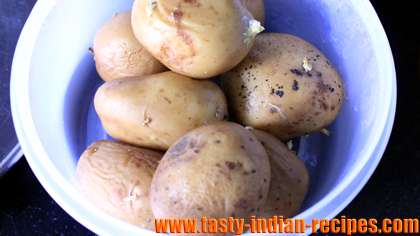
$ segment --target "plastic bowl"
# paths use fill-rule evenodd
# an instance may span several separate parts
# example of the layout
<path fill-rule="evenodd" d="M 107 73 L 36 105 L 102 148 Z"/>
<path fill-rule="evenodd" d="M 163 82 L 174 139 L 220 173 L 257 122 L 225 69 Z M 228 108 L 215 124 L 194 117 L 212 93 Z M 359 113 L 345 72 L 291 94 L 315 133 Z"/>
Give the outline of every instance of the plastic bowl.
<path fill-rule="evenodd" d="M 92 107 L 92 100 L 95 90 L 101 83 L 95 71 L 93 59 L 88 51 L 96 31 L 113 13 L 130 10 L 132 0 L 77 0 L 67 1 L 43 0 L 37 2 L 26 24 L 18 44 L 13 65 L 11 91 L 13 117 L 19 140 L 31 168 L 50 195 L 74 218 L 93 231 L 101 235 L 144 235 L 153 233 L 119 221 L 96 210 L 80 195 L 73 180 L 78 157 L 86 146 L 95 140 L 107 137 Z M 336 66 L 344 79 L 347 97 L 343 108 L 336 122 L 330 127 L 331 136 L 312 135 L 301 140 L 299 154 L 306 162 L 312 177 L 311 188 L 301 213 L 295 217 L 310 220 L 316 218 L 333 218 L 356 196 L 372 174 L 382 156 L 392 130 L 396 101 L 396 81 L 392 54 L 385 33 L 375 12 L 368 0 L 267 0 L 267 31 L 287 32 L 301 37 L 313 43 L 325 53 Z"/>

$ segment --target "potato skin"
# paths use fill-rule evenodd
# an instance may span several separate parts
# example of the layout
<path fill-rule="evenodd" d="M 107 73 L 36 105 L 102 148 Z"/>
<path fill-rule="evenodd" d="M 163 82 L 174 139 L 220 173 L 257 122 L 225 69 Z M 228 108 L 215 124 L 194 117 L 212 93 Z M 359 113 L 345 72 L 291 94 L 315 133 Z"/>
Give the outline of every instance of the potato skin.
<path fill-rule="evenodd" d="M 261 209 L 261 215 L 265 217 L 271 217 L 275 215 L 280 215 L 286 218 L 295 216 L 301 208 L 303 202 L 308 191 L 310 179 L 309 174 L 303 162 L 288 147 L 275 137 L 263 131 L 253 129 L 252 131 L 265 148 L 269 158 L 271 167 L 271 176 L 270 187 L 266 203 Z"/>
<path fill-rule="evenodd" d="M 97 207 L 112 216 L 141 227 L 149 229 L 154 229 L 154 217 L 150 206 L 149 195 L 152 178 L 162 154 L 157 152 L 148 150 L 110 141 L 98 141 L 87 148 L 81 157 L 78 163 L 76 177 L 83 194 Z"/>
<path fill-rule="evenodd" d="M 343 101 L 344 93 L 342 80 L 337 72 L 323 54 L 313 46 L 299 38 L 286 34 L 267 33 L 258 35 L 254 47 L 247 58 L 235 69 L 223 75 L 221 81 L 223 87 L 229 100 L 232 115 L 236 118 L 239 123 L 269 132 L 284 140 L 321 130 L 334 121 L 340 110 Z M 312 67 L 311 71 L 304 71 L 303 64 L 305 58 Z"/>
<path fill-rule="evenodd" d="M 93 50 L 97 71 L 103 80 L 108 81 L 118 79 L 152 74 L 162 72 L 167 69 L 147 51 L 138 41 L 135 37 L 131 25 L 131 12 L 126 13 L 119 13 L 114 15 L 97 33 L 94 40 Z"/>
<path fill-rule="evenodd" d="M 191 130 L 205 124 L 223 120 L 228 116 L 226 99 L 221 89 L 211 81 L 194 80 L 171 72 L 165 72 L 158 74 L 127 80 L 117 80 L 106 83 L 99 88 L 95 96 L 94 102 L 95 108 L 107 133 L 116 139 L 132 144 L 159 150 L 166 150 L 179 138 Z"/>
<path fill-rule="evenodd" d="M 253 44 L 255 37 L 247 37 L 246 33 L 253 17 L 239 0 L 220 0 L 216 1 L 200 0 L 192 0 L 188 1 L 182 0 L 136 0 L 133 5 L 132 24 L 134 33 L 139 41 L 160 61 L 173 71 L 190 77 L 203 79 L 210 78 L 230 70 L 246 57 Z"/>
<path fill-rule="evenodd" d="M 240 125 L 229 122 L 217 122 L 194 130 L 182 137 L 167 151 L 159 165 L 152 182 L 150 199 L 155 218 L 210 217 L 227 217 L 231 216 L 246 217 L 256 213 L 263 205 L 266 199 L 269 186 L 270 174 L 269 160 L 263 147 L 253 134 Z"/>
<path fill-rule="evenodd" d="M 242 0 L 242 2 L 251 13 L 256 20 L 257 20 L 263 24 L 265 23 L 265 7 L 264 0 Z"/>

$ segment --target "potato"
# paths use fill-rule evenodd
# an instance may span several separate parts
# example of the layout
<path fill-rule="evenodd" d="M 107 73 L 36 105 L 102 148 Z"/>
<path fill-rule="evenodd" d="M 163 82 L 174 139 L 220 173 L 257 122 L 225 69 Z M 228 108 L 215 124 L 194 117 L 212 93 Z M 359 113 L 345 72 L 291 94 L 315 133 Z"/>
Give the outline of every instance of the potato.
<path fill-rule="evenodd" d="M 127 80 L 117 80 L 106 83 L 98 89 L 94 101 L 95 108 L 102 122 L 104 128 L 113 138 L 132 144 L 155 149 L 166 150 L 179 138 L 191 130 L 208 123 L 224 120 L 228 114 L 225 96 L 219 87 L 211 81 L 194 80 L 171 72 L 165 72 L 158 74 Z"/>
<path fill-rule="evenodd" d="M 242 0 L 242 2 L 254 17 L 254 18 L 260 22 L 264 25 L 265 21 L 265 7 L 264 0 Z"/>
<path fill-rule="evenodd" d="M 137 38 L 149 51 L 153 55 L 173 71 L 194 78 L 208 78 L 218 75 L 231 69 L 244 59 L 253 45 L 256 35 L 264 29 L 259 22 L 253 19 L 252 15 L 239 0 L 219 0 L 215 1 L 201 0 L 136 0 L 133 7 L 132 18 L 133 31 Z"/>
<path fill-rule="evenodd" d="M 333 66 L 319 50 L 301 39 L 287 34 L 269 33 L 259 35 L 253 48 L 249 55 L 238 67 L 222 76 L 221 83 L 226 93 L 232 114 L 239 123 L 269 132 L 284 140 L 321 130 L 334 121 L 342 105 L 344 94 L 342 80 Z"/>
<path fill-rule="evenodd" d="M 156 218 L 181 218 L 186 217 L 190 218 L 203 216 L 219 218 L 232 216 L 239 217 L 248 217 L 257 213 L 266 201 L 270 178 L 270 167 L 267 155 L 263 147 L 253 134 L 240 125 L 229 122 L 218 122 L 213 124 L 201 127 L 192 131 L 181 138 L 166 152 L 156 171 L 152 183 L 150 199 L 153 212 Z"/>
<path fill-rule="evenodd" d="M 252 131 L 265 148 L 269 157 L 271 168 L 271 176 L 270 187 L 267 200 L 265 204 L 261 209 L 261 215 L 267 217 L 271 217 L 275 215 L 280 215 L 286 218 L 295 216 L 299 211 L 308 191 L 309 185 L 309 174 L 304 164 L 288 147 L 275 137 L 265 132 L 253 129 Z"/>
<path fill-rule="evenodd" d="M 97 33 L 94 40 L 93 51 L 97 70 L 102 79 L 106 81 L 123 78 L 139 76 L 157 73 L 167 70 L 158 60 L 157 60 L 138 42 L 133 33 L 131 25 L 131 12 L 115 14 Z"/>
<path fill-rule="evenodd" d="M 76 176 L 80 187 L 83 193 L 91 202 L 94 205 L 108 214 L 132 224 L 145 228 L 154 229 L 154 219 L 150 205 L 149 198 L 150 188 L 153 175 L 162 156 L 161 153 L 110 141 L 98 141 L 87 148 L 87 149 L 82 155 L 78 163 Z"/>

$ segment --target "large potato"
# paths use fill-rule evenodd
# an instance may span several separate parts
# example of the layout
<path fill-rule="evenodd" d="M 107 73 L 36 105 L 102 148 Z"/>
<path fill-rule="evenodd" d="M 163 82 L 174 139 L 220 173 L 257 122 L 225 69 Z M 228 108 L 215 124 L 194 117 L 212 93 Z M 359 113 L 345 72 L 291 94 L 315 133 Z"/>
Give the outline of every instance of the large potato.
<path fill-rule="evenodd" d="M 112 216 L 141 227 L 150 229 L 154 229 L 154 219 L 150 205 L 149 199 L 149 195 L 152 178 L 162 154 L 152 151 L 110 141 L 98 141 L 90 146 L 82 155 L 78 163 L 76 176 L 80 187 L 84 194 L 94 205 Z"/>
<path fill-rule="evenodd" d="M 117 80 L 106 83 L 98 89 L 94 101 L 95 108 L 102 122 L 103 128 L 113 137 L 124 142 L 155 149 L 165 150 L 179 138 L 189 131 L 200 126 L 216 121 L 220 121 L 227 117 L 227 106 L 225 96 L 219 87 L 211 81 L 203 81 L 195 80 L 170 72 L 163 73 L 127 80 Z"/>
<path fill-rule="evenodd" d="M 106 23 L 96 34 L 93 47 L 93 52 L 97 70 L 102 79 L 106 81 L 123 78 L 139 76 L 157 73 L 164 71 L 165 67 L 149 53 L 147 51 L 138 41 L 135 37 L 131 25 L 131 12 L 126 13 L 119 13 L 114 15 L 111 20 Z"/>
<path fill-rule="evenodd" d="M 251 13 L 254 17 L 257 20 L 263 24 L 265 23 L 265 7 L 264 0 L 242 0 L 243 3 Z"/>
<path fill-rule="evenodd" d="M 203 216 L 219 218 L 233 216 L 246 218 L 257 213 L 266 201 L 270 178 L 270 167 L 268 158 L 264 148 L 254 135 L 243 127 L 237 124 L 228 122 L 220 122 L 201 127 L 192 131 L 177 141 L 167 152 L 161 161 L 153 178 L 150 197 L 153 212 L 156 218 L 181 218 L 186 217 L 190 218 Z"/>
<path fill-rule="evenodd" d="M 322 129 L 334 121 L 342 105 L 344 94 L 342 80 L 333 66 L 319 50 L 310 44 L 296 37 L 287 34 L 267 33 L 258 36 L 254 47 L 247 58 L 238 67 L 224 75 L 221 81 L 229 101 L 231 111 L 238 121 L 244 125 L 267 131 L 284 140 L 299 136 Z"/>
<path fill-rule="evenodd" d="M 271 166 L 271 175 L 270 188 L 267 200 L 263 208 L 261 208 L 262 215 L 266 217 L 271 217 L 275 215 L 280 215 L 286 217 L 293 217 L 299 211 L 307 193 L 309 186 L 309 174 L 303 162 L 299 160 L 295 153 L 288 148 L 288 147 L 275 137 L 262 131 L 256 130 L 252 130 L 252 131 L 265 148 L 269 157 Z"/>
<path fill-rule="evenodd" d="M 134 32 L 137 38 L 152 54 L 173 71 L 195 78 L 209 78 L 230 70 L 245 58 L 253 44 L 255 36 L 264 29 L 258 21 L 254 20 L 251 14 L 239 0 L 219 0 L 215 1 L 201 0 L 136 0 L 132 11 L 132 24 Z"/>

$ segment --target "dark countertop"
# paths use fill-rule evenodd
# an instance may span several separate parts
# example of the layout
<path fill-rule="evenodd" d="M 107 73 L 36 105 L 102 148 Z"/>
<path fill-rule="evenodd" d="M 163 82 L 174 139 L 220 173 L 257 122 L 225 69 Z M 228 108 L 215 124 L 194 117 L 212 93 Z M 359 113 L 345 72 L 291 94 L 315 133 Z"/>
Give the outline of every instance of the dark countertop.
<path fill-rule="evenodd" d="M 398 76 L 398 106 L 396 120 L 393 133 L 385 154 L 378 168 L 368 183 L 357 197 L 341 214 L 352 217 L 375 217 L 380 219 L 390 217 L 420 217 L 420 122 L 420 95 L 418 91 L 420 84 L 420 39 L 418 32 L 418 25 L 420 14 L 420 8 L 415 6 L 415 1 L 405 1 L 399 4 L 393 1 L 371 0 L 375 7 L 381 19 L 388 34 L 395 58 Z M 22 159 L 15 167 L 0 180 L 0 235 L 92 235 L 89 231 L 75 221 L 52 200 L 39 183 L 30 169 L 25 159 Z M 21 29 L 36 0 L 0 0 L 0 79 L 10 79 L 10 68 L 13 56 L 13 52 Z"/>

